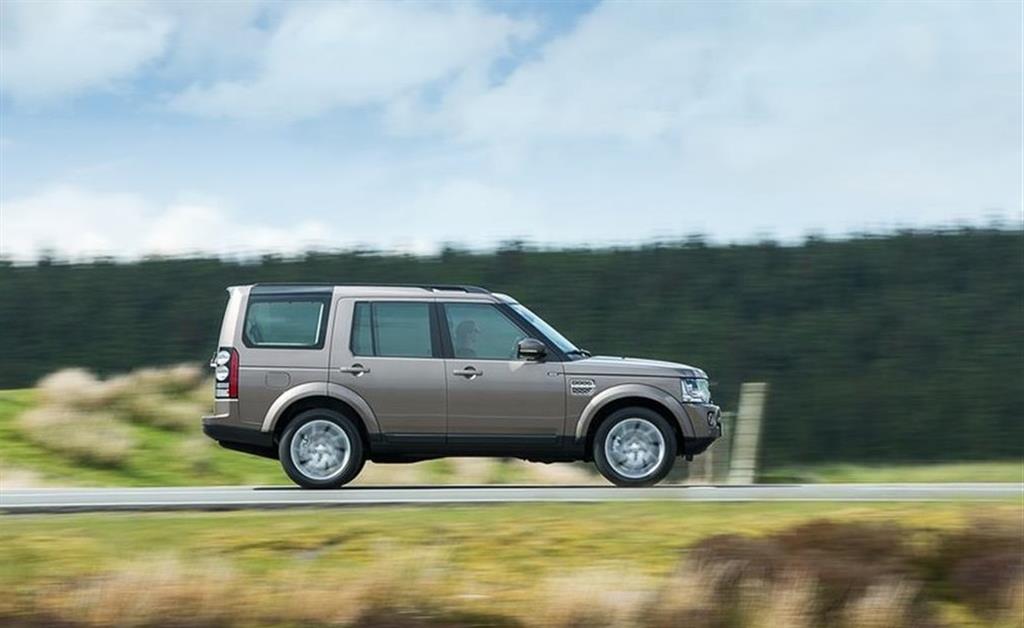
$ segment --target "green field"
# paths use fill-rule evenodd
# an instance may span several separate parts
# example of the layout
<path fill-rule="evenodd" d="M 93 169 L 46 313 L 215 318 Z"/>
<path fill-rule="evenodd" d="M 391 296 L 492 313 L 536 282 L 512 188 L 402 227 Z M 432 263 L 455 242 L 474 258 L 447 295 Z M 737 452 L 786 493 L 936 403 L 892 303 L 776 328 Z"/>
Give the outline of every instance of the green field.
<path fill-rule="evenodd" d="M 1024 460 L 1013 461 L 886 465 L 861 465 L 841 464 L 771 469 L 760 473 L 760 482 L 779 483 L 797 482 L 806 483 L 931 483 L 954 482 L 962 483 L 981 482 L 1024 482 Z"/>
<path fill-rule="evenodd" d="M 146 425 L 133 425 L 129 427 L 137 438 L 137 446 L 125 462 L 117 465 L 87 464 L 49 450 L 29 440 L 17 426 L 16 417 L 33 405 L 36 395 L 34 389 L 0 391 L 0 470 L 5 474 L 27 474 L 43 483 L 67 486 L 152 486 L 283 483 L 287 481 L 275 461 L 240 455 L 221 449 L 211 442 L 204 442 L 197 433 L 187 434 Z M 196 416 L 196 433 L 199 420 Z"/>
<path fill-rule="evenodd" d="M 709 591 L 724 584 L 691 564 L 679 573 L 689 547 L 714 534 L 762 538 L 813 521 L 832 521 L 860 536 L 850 546 L 893 543 L 923 554 L 935 551 L 944 535 L 1000 529 L 1004 538 L 1020 538 L 1024 506 L 1019 502 L 977 504 L 933 503 L 895 504 L 687 504 L 647 502 L 642 503 L 569 505 L 545 504 L 426 508 L 354 508 L 267 512 L 6 516 L 0 529 L 0 544 L 6 551 L 0 566 L 0 619 L 104 626 L 111 623 L 209 625 L 497 626 L 598 625 L 579 618 L 595 611 L 623 626 L 641 625 L 634 615 L 645 597 L 672 595 L 658 607 L 691 605 L 706 616 L 723 616 L 723 601 L 709 599 Z M 943 619 L 939 626 L 1016 625 L 979 619 L 969 599 L 952 598 L 937 585 L 898 603 Z M 742 603 L 759 613 L 814 613 L 799 587 L 787 578 L 774 583 L 754 581 L 744 587 L 762 587 L 761 594 Z M 763 607 L 766 599 L 787 599 L 798 608 Z M 768 625 L 738 620 L 706 626 Z M 371 619 L 378 608 L 387 609 L 388 621 Z M 890 526 L 897 523 L 903 528 L 850 528 L 857 525 Z M 903 625 L 895 615 L 879 625 Z M 927 606 L 914 601 L 927 593 Z"/>

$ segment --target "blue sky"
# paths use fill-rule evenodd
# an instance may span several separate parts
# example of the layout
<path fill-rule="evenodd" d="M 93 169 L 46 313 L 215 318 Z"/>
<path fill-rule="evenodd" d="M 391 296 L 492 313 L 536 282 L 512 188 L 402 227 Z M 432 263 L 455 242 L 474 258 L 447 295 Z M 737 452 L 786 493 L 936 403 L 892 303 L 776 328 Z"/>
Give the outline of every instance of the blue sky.
<path fill-rule="evenodd" d="M 429 254 L 448 242 L 477 249 L 515 238 L 546 245 L 619 244 L 703 233 L 717 241 L 744 241 L 769 236 L 791 241 L 812 233 L 832 236 L 897 228 L 1022 222 L 1022 16 L 1019 2 L 534 2 L 460 3 L 224 2 L 2 2 L 0 46 L 0 255 L 30 260 L 46 249 L 64 256 L 283 252 L 356 246 Z"/>

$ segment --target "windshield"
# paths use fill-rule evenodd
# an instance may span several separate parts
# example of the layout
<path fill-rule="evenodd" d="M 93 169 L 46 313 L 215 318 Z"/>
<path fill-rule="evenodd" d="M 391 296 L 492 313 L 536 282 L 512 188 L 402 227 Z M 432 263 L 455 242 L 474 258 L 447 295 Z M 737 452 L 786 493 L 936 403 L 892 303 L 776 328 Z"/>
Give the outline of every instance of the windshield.
<path fill-rule="evenodd" d="M 562 351 L 565 353 L 580 352 L 580 350 L 570 341 L 562 335 L 554 328 L 527 308 L 519 303 L 511 303 L 511 307 L 533 325 Z"/>

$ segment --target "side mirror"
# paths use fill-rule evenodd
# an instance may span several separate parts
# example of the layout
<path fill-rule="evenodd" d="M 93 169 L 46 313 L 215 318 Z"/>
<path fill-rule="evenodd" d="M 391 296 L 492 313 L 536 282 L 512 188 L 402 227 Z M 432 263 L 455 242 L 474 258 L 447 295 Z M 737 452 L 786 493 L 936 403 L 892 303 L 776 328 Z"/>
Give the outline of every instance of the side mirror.
<path fill-rule="evenodd" d="M 517 347 L 517 356 L 521 359 L 532 361 L 541 360 L 546 354 L 547 350 L 543 342 L 533 338 L 526 338 L 518 342 Z"/>

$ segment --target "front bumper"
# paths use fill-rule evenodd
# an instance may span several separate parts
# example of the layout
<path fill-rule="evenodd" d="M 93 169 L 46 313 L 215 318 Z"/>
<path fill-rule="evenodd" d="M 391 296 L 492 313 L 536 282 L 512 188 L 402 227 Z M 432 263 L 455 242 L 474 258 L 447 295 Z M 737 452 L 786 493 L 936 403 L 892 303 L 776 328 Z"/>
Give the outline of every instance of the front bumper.
<path fill-rule="evenodd" d="M 713 442 L 723 434 L 722 428 L 721 411 L 719 406 L 711 404 L 682 403 L 693 428 L 693 439 L 709 439 Z"/>

